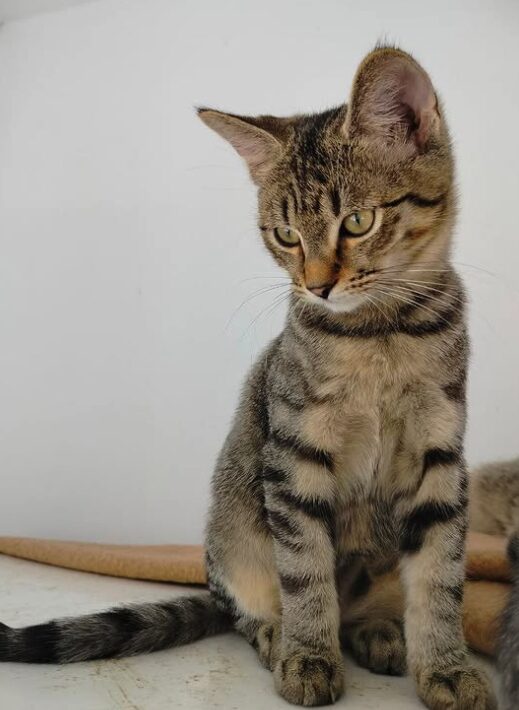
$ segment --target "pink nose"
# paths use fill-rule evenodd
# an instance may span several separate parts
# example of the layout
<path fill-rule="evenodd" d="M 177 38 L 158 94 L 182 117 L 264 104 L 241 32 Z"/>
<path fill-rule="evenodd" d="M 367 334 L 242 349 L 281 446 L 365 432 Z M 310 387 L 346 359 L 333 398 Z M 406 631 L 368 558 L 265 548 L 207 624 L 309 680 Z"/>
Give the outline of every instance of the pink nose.
<path fill-rule="evenodd" d="M 325 284 L 318 286 L 308 286 L 308 290 L 317 296 L 322 298 L 327 299 L 330 292 L 335 284 L 336 283 L 328 283 L 330 284 Z"/>

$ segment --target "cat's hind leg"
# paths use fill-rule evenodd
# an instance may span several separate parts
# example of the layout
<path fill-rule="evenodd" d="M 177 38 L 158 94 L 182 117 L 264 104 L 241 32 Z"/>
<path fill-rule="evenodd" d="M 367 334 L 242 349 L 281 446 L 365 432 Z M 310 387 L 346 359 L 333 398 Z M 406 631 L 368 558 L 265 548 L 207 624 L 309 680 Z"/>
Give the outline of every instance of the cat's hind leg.
<path fill-rule="evenodd" d="M 272 671 L 279 656 L 279 648 L 281 637 L 281 624 L 279 580 L 275 565 L 271 540 L 265 534 L 259 533 L 250 534 L 250 530 L 244 545 L 236 543 L 232 554 L 225 559 L 223 568 L 215 565 L 213 560 L 208 556 L 209 587 L 214 596 L 220 599 L 222 606 L 232 613 L 234 620 L 234 627 L 257 652 L 262 665 Z"/>

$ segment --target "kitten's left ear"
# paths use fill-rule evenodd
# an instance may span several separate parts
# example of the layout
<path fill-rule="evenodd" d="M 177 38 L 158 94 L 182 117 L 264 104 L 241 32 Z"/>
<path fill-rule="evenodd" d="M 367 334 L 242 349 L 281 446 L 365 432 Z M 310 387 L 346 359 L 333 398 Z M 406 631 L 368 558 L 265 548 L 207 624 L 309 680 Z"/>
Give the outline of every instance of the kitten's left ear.
<path fill-rule="evenodd" d="M 202 121 L 229 142 L 246 162 L 251 176 L 255 184 L 260 185 L 282 153 L 282 146 L 289 133 L 291 119 L 276 118 L 271 116 L 249 117 L 234 115 L 211 109 L 199 108 L 198 114 Z"/>
<path fill-rule="evenodd" d="M 409 54 L 395 48 L 379 48 L 370 53 L 360 65 L 354 81 L 344 129 L 348 137 L 362 136 L 398 149 L 399 154 L 407 155 L 425 151 L 430 140 L 439 135 L 440 129 L 440 117 L 437 100 L 432 83 L 427 73 Z"/>

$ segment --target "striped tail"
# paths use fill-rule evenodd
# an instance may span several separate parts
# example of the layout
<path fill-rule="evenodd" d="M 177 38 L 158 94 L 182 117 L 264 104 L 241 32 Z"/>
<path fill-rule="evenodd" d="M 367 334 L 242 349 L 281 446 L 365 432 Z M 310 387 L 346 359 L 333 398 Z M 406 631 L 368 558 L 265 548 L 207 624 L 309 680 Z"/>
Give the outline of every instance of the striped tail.
<path fill-rule="evenodd" d="M 0 624 L 0 661 L 35 663 L 67 663 L 105 658 L 116 658 L 151 652 L 189 643 L 204 637 L 224 632 L 232 628 L 232 617 L 219 607 L 209 592 L 195 596 L 183 597 L 163 602 L 134 605 L 78 617 L 55 620 L 42 624 L 16 629 Z"/>

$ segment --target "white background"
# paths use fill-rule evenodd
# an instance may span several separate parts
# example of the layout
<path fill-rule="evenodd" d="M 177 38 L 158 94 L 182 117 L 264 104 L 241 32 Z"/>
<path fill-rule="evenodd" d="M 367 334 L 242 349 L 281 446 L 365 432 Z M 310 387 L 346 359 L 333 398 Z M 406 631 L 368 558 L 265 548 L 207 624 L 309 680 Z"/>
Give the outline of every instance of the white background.
<path fill-rule="evenodd" d="M 282 326 L 283 305 L 254 319 L 273 300 L 277 290 L 247 302 L 228 323 L 243 299 L 269 281 L 244 279 L 276 274 L 255 231 L 255 198 L 244 169 L 230 148 L 196 119 L 192 106 L 202 104 L 244 113 L 314 111 L 345 101 L 356 64 L 380 37 L 396 42 L 423 61 L 445 101 L 458 157 L 461 204 L 456 256 L 470 289 L 473 346 L 467 450 L 470 463 L 519 453 L 518 321 L 519 199 L 519 3 L 513 0 L 419 3 L 413 1 L 279 0 L 100 0 L 4 24 L 0 37 L 0 533 L 117 542 L 195 542 L 201 539 L 212 465 L 228 426 L 242 378 L 261 347 Z M 53 2 L 0 2 L 5 19 Z"/>

